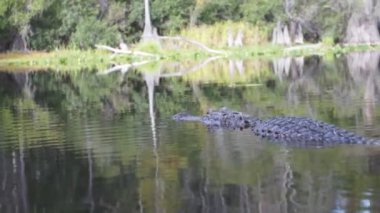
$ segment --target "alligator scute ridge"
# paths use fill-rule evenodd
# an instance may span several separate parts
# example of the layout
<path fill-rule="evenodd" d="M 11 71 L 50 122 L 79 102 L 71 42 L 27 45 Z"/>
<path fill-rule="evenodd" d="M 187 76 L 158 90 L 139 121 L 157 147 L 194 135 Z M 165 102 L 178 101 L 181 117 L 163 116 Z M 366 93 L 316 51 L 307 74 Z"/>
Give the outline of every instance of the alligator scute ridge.
<path fill-rule="evenodd" d="M 330 124 L 305 117 L 290 117 L 285 116 L 281 117 L 273 117 L 268 119 L 262 120 L 241 112 L 231 110 L 224 107 L 217 110 L 209 110 L 205 115 L 197 116 L 182 112 L 173 116 L 172 119 L 178 121 L 199 121 L 211 128 L 244 129 L 250 128 L 255 135 L 268 139 L 274 142 L 289 144 L 294 144 L 294 143 L 307 145 L 322 146 L 337 144 L 357 144 L 380 145 L 380 140 L 363 137 L 354 133 Z"/>

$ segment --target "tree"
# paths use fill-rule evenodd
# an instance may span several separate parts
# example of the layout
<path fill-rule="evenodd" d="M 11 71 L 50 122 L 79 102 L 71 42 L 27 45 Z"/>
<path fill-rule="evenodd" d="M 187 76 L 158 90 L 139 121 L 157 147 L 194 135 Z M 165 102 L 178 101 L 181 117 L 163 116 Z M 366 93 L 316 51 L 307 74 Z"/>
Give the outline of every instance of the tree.
<path fill-rule="evenodd" d="M 0 4 L 0 19 L 4 19 L 0 25 L 0 27 L 5 27 L 12 32 L 13 36 L 12 47 L 13 50 L 20 50 L 24 51 L 28 49 L 30 35 L 32 34 L 30 22 L 32 18 L 39 14 L 46 8 L 50 5 L 53 0 L 36 0 L 32 1 L 16 0 L 3 0 L 2 4 Z"/>
<path fill-rule="evenodd" d="M 379 16 L 380 8 L 380 3 L 376 1 L 368 0 L 362 0 L 350 16 L 346 27 L 345 38 L 344 37 L 345 42 L 352 43 L 376 43 L 380 42 L 380 31 L 379 27 L 380 21 L 380 14 Z"/>
<path fill-rule="evenodd" d="M 149 0 L 144 0 L 144 18 L 145 16 L 144 23 L 144 30 L 142 35 L 142 39 L 146 41 L 147 40 L 154 40 L 154 38 L 157 34 L 156 30 L 152 25 L 150 13 L 150 9 Z"/>
<path fill-rule="evenodd" d="M 36 49 L 52 49 L 58 46 L 70 46 L 85 49 L 94 47 L 94 45 L 99 43 L 103 44 L 114 45 L 118 43 L 121 38 L 118 26 L 126 23 L 119 23 L 120 16 L 121 12 L 124 19 L 123 5 L 118 2 L 107 0 L 109 1 L 102 0 L 98 1 L 88 0 L 55 0 L 53 4 L 42 13 L 41 15 L 34 18 L 31 23 L 33 32 L 37 32 L 32 37 L 31 46 Z"/>

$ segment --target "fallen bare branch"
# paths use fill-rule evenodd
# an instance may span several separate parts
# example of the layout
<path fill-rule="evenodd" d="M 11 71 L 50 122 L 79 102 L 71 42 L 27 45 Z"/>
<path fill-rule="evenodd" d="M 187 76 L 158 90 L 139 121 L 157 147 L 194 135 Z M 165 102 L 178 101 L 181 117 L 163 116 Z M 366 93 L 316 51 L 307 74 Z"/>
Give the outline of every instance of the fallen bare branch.
<path fill-rule="evenodd" d="M 99 49 L 103 49 L 108 50 L 114 53 L 121 54 L 125 54 L 136 55 L 143 56 L 154 57 L 158 58 L 159 56 L 155 54 L 139 51 L 124 50 L 116 48 L 111 47 L 106 45 L 94 45 Z"/>

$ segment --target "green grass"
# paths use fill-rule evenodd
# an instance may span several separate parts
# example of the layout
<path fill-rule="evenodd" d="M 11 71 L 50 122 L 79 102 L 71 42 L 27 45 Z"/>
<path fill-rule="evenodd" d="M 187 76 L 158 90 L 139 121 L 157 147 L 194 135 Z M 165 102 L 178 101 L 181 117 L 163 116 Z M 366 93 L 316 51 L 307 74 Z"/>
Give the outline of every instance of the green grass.
<path fill-rule="evenodd" d="M 53 69 L 59 71 L 73 71 L 78 70 L 86 68 L 93 68 L 98 69 L 107 68 L 110 64 L 115 63 L 127 63 L 135 59 L 131 57 L 123 55 L 113 56 L 106 51 L 92 50 L 75 50 L 63 49 L 50 52 L 25 52 L 27 53 L 16 52 L 0 54 L 0 70 L 12 71 L 25 70 L 40 70 Z"/>
<path fill-rule="evenodd" d="M 243 33 L 243 43 L 247 46 L 254 46 L 266 42 L 269 29 L 267 26 L 256 26 L 246 22 L 237 22 L 227 21 L 223 22 L 216 23 L 212 25 L 202 25 L 183 29 L 179 34 L 184 37 L 190 38 L 198 41 L 210 47 L 219 49 L 227 47 L 227 39 L 229 34 L 232 34 L 235 39 L 238 32 Z"/>

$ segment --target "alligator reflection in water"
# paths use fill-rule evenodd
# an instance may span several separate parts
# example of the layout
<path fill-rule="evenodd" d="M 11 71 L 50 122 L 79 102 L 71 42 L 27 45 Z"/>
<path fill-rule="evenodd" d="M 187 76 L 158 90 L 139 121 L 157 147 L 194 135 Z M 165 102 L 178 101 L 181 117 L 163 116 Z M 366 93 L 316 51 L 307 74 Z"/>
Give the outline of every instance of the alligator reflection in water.
<path fill-rule="evenodd" d="M 275 117 L 264 120 L 259 119 L 243 113 L 230 110 L 226 108 L 222 108 L 218 110 L 210 110 L 206 115 L 200 116 L 195 116 L 184 113 L 179 113 L 173 116 L 173 119 L 177 121 L 199 121 L 212 128 L 217 127 L 232 129 L 243 129 L 250 128 L 258 136 L 280 143 L 291 143 L 308 146 L 319 146 L 337 144 L 373 144 L 380 145 L 380 141 L 373 139 L 368 139 L 330 124 L 308 118 L 300 117 Z"/>

